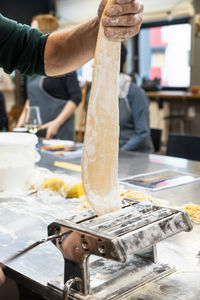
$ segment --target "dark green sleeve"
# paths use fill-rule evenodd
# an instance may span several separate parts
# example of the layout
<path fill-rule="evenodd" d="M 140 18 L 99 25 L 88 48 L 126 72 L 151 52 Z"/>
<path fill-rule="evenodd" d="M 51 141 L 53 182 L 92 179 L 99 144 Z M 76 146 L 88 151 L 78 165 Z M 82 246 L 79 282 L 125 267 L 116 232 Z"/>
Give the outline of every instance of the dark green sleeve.
<path fill-rule="evenodd" d="M 34 74 L 45 75 L 44 70 L 44 50 L 46 42 L 48 36 L 43 34 L 36 29 L 31 29 L 29 26 L 20 24 L 4 17 L 0 13 L 0 67 L 2 67 L 6 73 L 10 73 L 15 70 L 19 70 L 23 74 L 32 75 Z"/>

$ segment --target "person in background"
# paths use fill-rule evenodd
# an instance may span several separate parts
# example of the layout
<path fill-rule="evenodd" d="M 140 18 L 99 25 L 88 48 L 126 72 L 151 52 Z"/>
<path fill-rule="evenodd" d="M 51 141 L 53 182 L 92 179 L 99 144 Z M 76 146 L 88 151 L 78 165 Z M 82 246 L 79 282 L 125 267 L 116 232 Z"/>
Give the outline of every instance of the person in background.
<path fill-rule="evenodd" d="M 2 270 L 1 269 L 0 267 L 0 287 L 5 281 L 5 277 Z"/>
<path fill-rule="evenodd" d="M 132 81 L 131 77 L 123 72 L 124 65 L 126 61 L 127 51 L 126 47 L 122 42 L 121 47 L 121 60 L 120 64 L 119 85 L 119 123 L 120 127 L 119 146 L 119 150 L 130 151 L 134 151 L 152 153 L 154 149 L 150 134 L 149 121 L 149 100 L 146 95 L 143 89 L 139 87 Z M 91 83 L 88 83 L 87 99 L 85 107 L 85 111 L 87 112 L 90 93 L 91 87 Z"/>
<path fill-rule="evenodd" d="M 81 100 L 81 92 L 75 71 L 64 76 L 56 77 L 47 77 L 36 75 L 27 78 L 27 92 L 28 98 L 25 104 L 24 109 L 17 123 L 17 127 L 22 127 L 24 124 L 25 109 L 29 106 L 39 106 L 43 124 L 40 129 L 46 129 L 46 134 L 45 138 L 49 139 L 53 138 L 69 140 L 73 140 L 74 130 L 74 113 Z M 31 27 L 33 28 L 37 28 L 45 34 L 49 34 L 58 29 L 59 25 L 58 20 L 53 16 L 49 14 L 44 14 L 33 17 Z"/>
<path fill-rule="evenodd" d="M 119 146 L 120 150 L 133 151 L 145 152 L 150 153 L 154 151 L 154 149 L 151 138 L 150 134 L 149 121 L 149 100 L 146 95 L 145 92 L 132 81 L 130 76 L 122 72 L 126 59 L 127 54 L 127 50 L 124 44 L 122 42 L 121 51 L 121 60 L 119 80 L 119 107 L 120 129 Z"/>
<path fill-rule="evenodd" d="M 6 110 L 5 104 L 5 100 L 2 92 L 0 92 L 0 131 L 4 130 L 8 130 L 8 120 Z"/>

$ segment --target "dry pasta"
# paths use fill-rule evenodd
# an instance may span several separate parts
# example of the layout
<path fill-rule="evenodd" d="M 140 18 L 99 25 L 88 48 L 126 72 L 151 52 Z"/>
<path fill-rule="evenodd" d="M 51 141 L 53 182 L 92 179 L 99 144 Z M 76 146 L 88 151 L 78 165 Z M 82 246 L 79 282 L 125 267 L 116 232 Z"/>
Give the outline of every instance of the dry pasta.
<path fill-rule="evenodd" d="M 120 194 L 121 197 L 126 198 L 131 198 L 137 200 L 144 200 L 153 201 L 156 199 L 151 196 L 143 192 L 139 191 L 134 191 L 128 190 Z"/>

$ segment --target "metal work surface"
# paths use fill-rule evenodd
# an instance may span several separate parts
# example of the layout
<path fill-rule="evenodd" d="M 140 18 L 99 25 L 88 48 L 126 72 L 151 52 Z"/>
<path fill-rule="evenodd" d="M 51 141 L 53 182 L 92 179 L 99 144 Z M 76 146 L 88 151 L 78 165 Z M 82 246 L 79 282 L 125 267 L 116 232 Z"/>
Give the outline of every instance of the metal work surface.
<path fill-rule="evenodd" d="M 5 198 L 0 197 L 0 252 L 1 262 L 17 251 L 25 247 L 31 243 L 47 235 L 47 226 L 56 219 L 66 219 L 70 216 L 80 212 L 79 205 L 79 201 L 65 199 L 64 203 L 59 197 L 50 202 L 46 199 L 38 198 L 33 195 L 22 198 Z M 173 299 L 188 300 L 196 300 L 200 299 L 200 264 L 198 254 L 200 251 L 200 226 L 194 226 L 193 231 L 188 233 L 182 233 L 161 242 L 157 245 L 159 262 L 166 264 L 176 268 L 176 272 L 164 278 L 149 284 L 134 292 L 131 296 L 127 296 L 119 299 L 148 300 L 169 300 Z M 47 284 L 59 278 L 59 282 L 63 281 L 64 260 L 62 255 L 52 243 L 48 243 L 40 246 L 10 264 L 7 273 L 45 297 L 55 300 L 62 299 L 60 295 L 50 291 Z M 119 174 L 119 179 L 129 176 L 165 169 L 171 169 L 184 171 L 200 175 L 200 162 L 194 162 L 182 159 L 153 155 L 125 152 L 127 153 L 120 153 Z M 192 202 L 200 204 L 200 182 L 184 185 L 173 188 L 149 193 L 155 197 L 166 200 L 169 206 L 180 208 L 185 203 Z M 45 154 L 42 158 L 40 165 L 60 173 L 65 173 L 80 176 L 80 174 L 62 169 L 58 169 L 53 166 L 54 158 Z M 76 158 L 69 162 L 80 164 L 80 159 Z M 101 274 L 96 274 L 98 280 L 101 280 Z M 100 299 L 105 299 L 102 290 Z M 120 280 L 118 283 L 120 288 Z"/>

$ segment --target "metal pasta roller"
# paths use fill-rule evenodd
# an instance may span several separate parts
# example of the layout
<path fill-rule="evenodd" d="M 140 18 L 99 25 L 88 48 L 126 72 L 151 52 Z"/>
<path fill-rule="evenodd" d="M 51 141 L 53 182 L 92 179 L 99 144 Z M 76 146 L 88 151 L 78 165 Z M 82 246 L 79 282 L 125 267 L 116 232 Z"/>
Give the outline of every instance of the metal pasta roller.
<path fill-rule="evenodd" d="M 93 211 L 87 211 L 82 213 L 67 220 L 57 220 L 48 226 L 48 235 L 51 235 L 66 231 L 66 235 L 59 240 L 53 241 L 62 253 L 65 261 L 64 282 L 62 286 L 57 283 L 49 283 L 49 287 L 63 294 L 63 299 L 85 299 L 90 300 L 101 299 L 106 300 L 121 299 L 128 299 L 135 289 L 147 283 L 168 275 L 175 270 L 167 265 L 159 264 L 157 262 L 156 244 L 161 241 L 180 232 L 193 230 L 190 219 L 186 212 L 170 208 L 155 205 L 150 202 L 144 202 L 126 199 L 123 208 L 119 211 L 98 217 Z"/>

